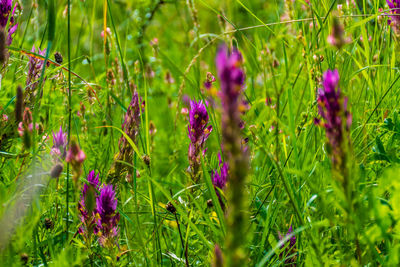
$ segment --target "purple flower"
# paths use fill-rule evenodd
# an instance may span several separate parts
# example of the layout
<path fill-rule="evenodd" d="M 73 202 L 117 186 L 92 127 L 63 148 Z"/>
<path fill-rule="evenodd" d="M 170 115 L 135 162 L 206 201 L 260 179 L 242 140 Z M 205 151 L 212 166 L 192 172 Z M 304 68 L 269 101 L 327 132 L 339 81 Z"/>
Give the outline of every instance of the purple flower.
<path fill-rule="evenodd" d="M 232 111 L 233 108 L 237 109 L 239 104 L 238 100 L 243 88 L 245 79 L 245 75 L 243 71 L 239 66 L 241 65 L 242 61 L 242 56 L 240 52 L 235 49 L 229 54 L 226 46 L 221 46 L 217 54 L 216 60 L 216 64 L 219 78 L 221 82 L 221 98 L 224 109 Z"/>
<path fill-rule="evenodd" d="M 220 155 L 218 152 L 219 162 L 219 167 L 220 171 L 216 170 L 212 171 L 212 182 L 214 186 L 220 188 L 220 189 L 224 189 L 226 185 L 228 178 L 228 169 L 229 171 L 228 165 L 226 162 L 222 162 L 222 160 Z"/>
<path fill-rule="evenodd" d="M 63 159 L 64 159 L 66 155 L 67 137 L 67 133 L 64 133 L 62 130 L 62 126 L 60 126 L 60 128 L 58 132 L 56 133 L 53 132 L 53 145 L 51 151 L 51 153 L 53 156 L 60 157 Z"/>
<path fill-rule="evenodd" d="M 239 128 L 242 123 L 240 116 L 244 109 L 242 103 L 244 103 L 241 94 L 243 90 L 245 79 L 245 75 L 240 66 L 242 62 L 242 54 L 235 48 L 230 54 L 225 46 L 221 46 L 217 54 L 216 64 L 221 85 L 220 97 L 221 99 L 224 112 L 222 118 L 222 127 L 230 131 L 233 130 L 227 125 L 230 123 L 235 123 Z"/>
<path fill-rule="evenodd" d="M 390 14 L 393 14 L 390 16 L 389 14 L 390 19 L 388 20 L 388 24 L 391 25 L 395 26 L 395 30 L 396 29 L 400 26 L 400 0 L 386 0 L 387 3 L 390 9 L 391 9 Z"/>
<path fill-rule="evenodd" d="M 207 126 L 209 118 L 206 108 L 202 101 L 196 102 L 195 100 L 191 100 L 190 103 L 189 119 L 188 132 L 188 136 L 193 144 L 198 144 L 202 146 L 210 134 L 212 130 L 212 126 Z"/>
<path fill-rule="evenodd" d="M 18 4 L 16 3 L 15 5 L 12 13 L 10 19 L 9 18 L 12 6 L 12 0 L 0 0 L 0 26 L 3 30 L 7 25 L 7 23 L 9 19 L 8 37 L 7 35 L 6 45 L 11 45 L 12 41 L 12 36 L 16 31 L 18 27 L 18 24 L 14 24 L 15 21 L 14 16 L 15 11 Z"/>
<path fill-rule="evenodd" d="M 279 256 L 281 258 L 285 257 L 285 266 L 296 266 L 296 257 L 292 255 L 292 254 L 296 252 L 296 237 L 293 233 L 293 229 L 291 224 L 284 238 L 279 231 L 278 234 L 279 240 L 283 240 L 285 238 L 289 238 L 289 240 L 284 243 L 281 247 L 281 249 L 285 248 L 286 247 L 285 251 L 281 252 Z"/>
<path fill-rule="evenodd" d="M 10 12 L 11 12 L 12 4 L 12 0 L 0 0 L 0 26 L 3 28 L 5 28 L 7 24 Z"/>
<path fill-rule="evenodd" d="M 96 199 L 98 195 L 97 193 L 99 185 L 99 174 L 96 175 L 94 169 L 88 174 L 87 178 L 88 184 L 85 183 L 83 187 L 80 200 L 78 203 L 78 209 L 80 213 L 80 219 L 82 224 L 79 229 L 79 233 L 83 235 L 87 242 L 90 242 L 90 237 L 93 232 L 98 232 L 95 219 L 96 205 Z"/>
<path fill-rule="evenodd" d="M 12 43 L 13 37 L 12 37 L 13 35 L 16 31 L 18 27 L 18 23 L 12 26 L 8 29 L 8 33 L 7 38 L 6 45 L 10 46 Z"/>
<path fill-rule="evenodd" d="M 118 233 L 118 224 L 120 217 L 118 212 L 116 212 L 117 204 L 117 200 L 112 185 L 103 185 L 100 190 L 100 195 L 96 198 L 97 210 L 98 216 L 97 225 L 99 229 L 99 240 L 100 244 L 104 247 L 111 247 L 117 243 Z"/>
<path fill-rule="evenodd" d="M 10 14 L 12 6 L 12 0 L 0 0 L 0 30 L 4 30 L 7 26 L 7 22 L 9 21 L 7 38 L 6 41 L 6 45 L 11 45 L 12 41 L 12 37 L 13 35 L 16 31 L 18 27 L 18 23 L 14 24 L 15 21 L 14 16 L 15 11 L 18 5 L 18 3 L 15 4 L 14 9 L 10 18 Z"/>
<path fill-rule="evenodd" d="M 224 190 L 227 182 L 228 180 L 228 172 L 229 168 L 227 163 L 222 161 L 220 153 L 218 153 L 219 161 L 219 168 L 214 170 L 211 175 L 212 179 L 212 184 L 213 182 L 214 187 Z M 216 193 L 219 199 L 219 201 L 221 205 L 221 207 L 225 207 L 224 206 L 221 195 L 220 196 L 219 190 L 216 189 Z M 218 170 L 218 169 L 219 169 L 219 173 Z"/>
<path fill-rule="evenodd" d="M 332 71 L 328 69 L 323 76 L 323 88 L 318 90 L 318 108 L 320 116 L 323 118 L 323 122 L 315 120 L 317 123 L 322 124 L 326 131 L 330 146 L 332 150 L 332 157 L 334 164 L 344 155 L 341 147 L 343 142 L 343 138 L 344 131 L 349 129 L 351 125 L 351 115 L 347 110 L 347 98 L 342 97 L 338 86 L 339 82 L 339 75 L 337 70 Z"/>
<path fill-rule="evenodd" d="M 197 182 L 197 178 L 198 171 L 200 164 L 200 152 L 205 153 L 205 142 L 209 136 L 212 130 L 212 126 L 208 125 L 209 117 L 205 106 L 202 101 L 191 100 L 190 103 L 189 119 L 188 132 L 188 136 L 191 142 L 189 146 L 188 153 L 189 163 L 192 176 L 195 182 Z"/>

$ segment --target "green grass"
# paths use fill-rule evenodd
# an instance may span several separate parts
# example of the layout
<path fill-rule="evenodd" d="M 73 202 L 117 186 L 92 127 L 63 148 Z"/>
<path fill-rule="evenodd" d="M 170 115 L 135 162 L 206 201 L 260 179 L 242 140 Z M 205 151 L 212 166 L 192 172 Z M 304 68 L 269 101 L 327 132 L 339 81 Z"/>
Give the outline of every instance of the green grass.
<path fill-rule="evenodd" d="M 221 90 L 214 59 L 221 43 L 237 47 L 243 55 L 246 83 L 243 97 L 249 104 L 249 109 L 242 116 L 245 126 L 241 133 L 243 138 L 248 138 L 249 164 L 246 180 L 246 209 L 240 211 L 247 220 L 243 245 L 247 266 L 285 266 L 285 259 L 299 266 L 398 266 L 400 262 L 400 198 L 400 131 L 399 102 L 400 76 L 398 60 L 399 37 L 395 25 L 387 25 L 389 8 L 386 1 L 357 0 L 355 6 L 339 0 L 285 1 L 281 0 L 255 1 L 190 1 L 165 0 L 147 1 L 110 0 L 74 1 L 47 0 L 43 1 L 22 1 L 15 18 L 19 26 L 8 49 L 9 57 L 1 69 L 0 96 L 0 266 L 23 266 L 25 255 L 29 266 L 209 266 L 213 261 L 215 244 L 222 248 L 224 261 L 227 255 L 225 239 L 232 231 L 212 183 L 211 171 L 219 166 L 218 154 L 223 143 L 221 121 L 223 111 L 218 94 L 207 91 L 203 84 L 209 71 L 217 78 L 212 92 Z M 96 235 L 89 245 L 78 231 L 80 224 L 78 204 L 83 186 L 91 169 L 99 173 L 101 183 L 113 182 L 118 201 L 117 210 L 120 215 L 118 244 L 109 249 L 100 245 Z M 348 108 L 352 115 L 352 126 L 344 135 L 349 144 L 344 151 L 349 182 L 349 194 L 339 180 L 344 172 L 335 173 L 324 127 L 315 124 L 314 119 L 319 118 L 317 96 L 323 73 L 330 68 L 339 70 L 341 94 L 348 98 Z M 185 95 L 193 99 L 210 101 L 207 110 L 213 130 L 206 143 L 207 150 L 200 162 L 200 181 L 194 185 L 188 170 L 188 116 L 183 112 Z M 19 121 L 15 121 L 16 89 L 19 84 L 26 91 L 29 55 L 51 63 L 40 71 L 35 102 L 32 106 L 33 123 L 40 123 L 39 131 L 33 131 L 31 147 L 17 133 Z M 119 162 L 135 171 L 130 178 L 123 172 L 112 180 L 121 135 L 127 136 L 121 128 L 135 88 L 144 104 L 136 140 L 128 140 L 134 155 L 131 162 Z M 58 131 L 60 124 L 68 133 L 69 144 L 75 139 L 86 155 L 81 176 L 76 180 L 73 166 L 63 161 L 64 170 L 58 179 L 50 178 L 49 172 L 55 163 L 51 155 L 52 131 Z M 332 31 L 334 16 L 344 26 L 344 37 L 350 40 L 339 49 L 326 41 Z M 280 242 L 278 232 L 284 234 L 292 224 L 296 241 L 295 249 L 287 256 L 286 242 Z M 29 52 L 33 46 L 48 50 L 44 56 Z M 64 57 L 61 64 L 56 63 L 53 54 L 58 51 Z M 167 202 L 173 203 L 177 213 L 166 210 Z M 108 26 L 110 32 L 105 39 L 100 34 Z M 220 194 L 229 195 L 230 185 L 228 181 L 228 189 Z M 47 229 L 45 223 L 50 220 L 53 226 Z M 8 122 L 1 119 L 3 115 L 8 115 Z M 150 134 L 154 124 L 157 132 Z M 213 207 L 206 205 L 212 199 Z M 173 81 L 166 81 L 169 74 Z"/>

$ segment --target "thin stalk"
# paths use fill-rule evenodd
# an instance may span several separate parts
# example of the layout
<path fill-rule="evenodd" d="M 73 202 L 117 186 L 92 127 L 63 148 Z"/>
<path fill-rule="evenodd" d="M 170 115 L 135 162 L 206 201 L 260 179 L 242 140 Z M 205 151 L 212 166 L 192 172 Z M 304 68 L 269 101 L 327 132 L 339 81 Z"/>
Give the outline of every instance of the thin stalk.
<path fill-rule="evenodd" d="M 71 123 L 72 117 L 72 112 L 71 105 L 72 101 L 71 82 L 71 61 L 70 32 L 70 18 L 71 0 L 68 0 L 68 27 L 67 31 L 68 45 L 68 144 L 70 144 Z M 66 188 L 66 238 L 68 241 L 69 221 L 68 215 L 69 211 L 69 189 L 70 169 L 70 165 L 68 162 L 67 165 Z"/>

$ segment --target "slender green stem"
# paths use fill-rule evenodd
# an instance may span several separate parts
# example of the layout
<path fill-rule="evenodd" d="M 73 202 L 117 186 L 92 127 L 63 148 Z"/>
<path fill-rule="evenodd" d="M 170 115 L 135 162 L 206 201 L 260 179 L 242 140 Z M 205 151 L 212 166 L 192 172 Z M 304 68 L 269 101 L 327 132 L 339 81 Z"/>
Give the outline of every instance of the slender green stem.
<path fill-rule="evenodd" d="M 71 127 L 72 111 L 71 105 L 72 103 L 71 98 L 72 100 L 71 83 L 71 61 L 70 34 L 70 16 L 71 0 L 68 0 L 68 34 L 67 32 L 68 38 L 68 144 L 70 144 Z M 66 188 L 66 240 L 68 240 L 69 222 L 69 189 L 70 169 L 70 165 L 68 162 L 67 165 Z"/>

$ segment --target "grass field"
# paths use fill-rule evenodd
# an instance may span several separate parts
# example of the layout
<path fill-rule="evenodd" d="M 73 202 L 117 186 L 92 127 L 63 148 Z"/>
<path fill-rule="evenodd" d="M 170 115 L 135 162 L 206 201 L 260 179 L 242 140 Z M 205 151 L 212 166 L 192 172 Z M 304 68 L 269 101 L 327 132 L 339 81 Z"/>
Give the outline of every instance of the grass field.
<path fill-rule="evenodd" d="M 400 31 L 400 0 L 394 0 L 223 0 L 32 0 L 0 0 L 0 266 L 377 266 L 400 266 L 400 74 L 399 63 Z"/>

